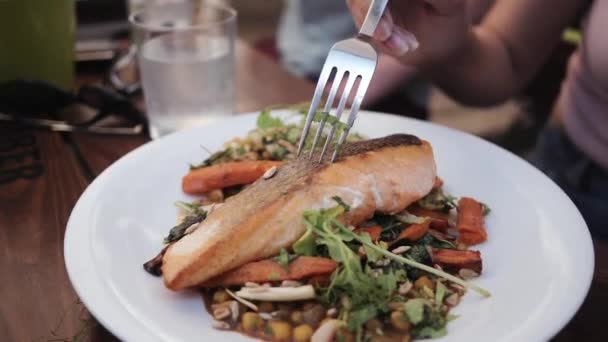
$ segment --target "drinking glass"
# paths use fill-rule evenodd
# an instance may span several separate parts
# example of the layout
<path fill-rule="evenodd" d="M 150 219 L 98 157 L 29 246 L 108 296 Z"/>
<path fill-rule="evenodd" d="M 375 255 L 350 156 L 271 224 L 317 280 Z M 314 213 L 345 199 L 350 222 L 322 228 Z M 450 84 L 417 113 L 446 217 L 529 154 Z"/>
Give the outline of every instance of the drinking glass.
<path fill-rule="evenodd" d="M 205 125 L 234 113 L 234 50 L 236 30 L 236 13 L 232 8 L 205 4 L 200 1 L 181 1 L 181 2 L 147 6 L 129 16 L 135 32 L 133 38 L 138 50 L 138 61 L 149 122 L 150 135 L 154 139 L 184 128 Z"/>

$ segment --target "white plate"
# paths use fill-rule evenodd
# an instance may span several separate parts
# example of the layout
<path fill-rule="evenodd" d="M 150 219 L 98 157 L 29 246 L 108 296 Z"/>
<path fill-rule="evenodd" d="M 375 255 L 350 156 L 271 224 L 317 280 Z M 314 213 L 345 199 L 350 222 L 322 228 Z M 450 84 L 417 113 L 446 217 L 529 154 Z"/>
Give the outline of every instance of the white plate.
<path fill-rule="evenodd" d="M 371 137 L 378 137 L 397 132 L 412 133 L 432 143 L 440 176 L 445 180 L 445 190 L 457 196 L 472 196 L 489 204 L 493 211 L 486 221 L 490 240 L 479 246 L 483 256 L 484 273 L 475 283 L 491 291 L 493 297 L 484 299 L 470 291 L 455 311 L 460 317 L 449 324 L 445 341 L 536 341 L 549 339 L 569 321 L 582 303 L 591 282 L 594 261 L 592 243 L 585 222 L 569 198 L 548 178 L 521 159 L 498 147 L 473 136 L 429 123 L 384 114 L 360 113 L 355 129 Z M 215 151 L 229 138 L 242 135 L 255 126 L 256 114 L 249 114 L 219 122 L 212 126 L 181 132 L 147 144 L 126 155 L 101 174 L 81 196 L 70 217 L 65 236 L 65 261 L 71 282 L 86 306 L 103 325 L 121 339 L 131 341 L 240 341 L 249 339 L 236 333 L 217 331 L 211 328 L 211 319 L 205 310 L 200 296 L 193 292 L 175 293 L 165 289 L 161 280 L 144 272 L 142 265 L 162 248 L 162 240 L 174 222 L 176 211 L 172 204 L 175 200 L 188 198 L 181 191 L 181 177 L 188 171 L 188 164 L 200 162 L 208 155 L 201 146 Z"/>

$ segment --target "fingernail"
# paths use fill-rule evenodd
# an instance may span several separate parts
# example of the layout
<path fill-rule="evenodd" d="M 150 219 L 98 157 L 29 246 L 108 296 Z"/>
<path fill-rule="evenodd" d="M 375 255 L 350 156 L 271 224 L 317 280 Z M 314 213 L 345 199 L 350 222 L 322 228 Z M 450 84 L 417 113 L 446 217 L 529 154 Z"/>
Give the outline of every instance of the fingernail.
<path fill-rule="evenodd" d="M 419 43 L 417 39 L 414 34 L 408 31 L 401 31 L 396 33 L 402 34 L 404 39 L 407 43 L 409 47 L 410 50 L 412 51 L 416 50 L 419 46 Z"/>
<path fill-rule="evenodd" d="M 394 32 L 388 40 L 386 40 L 385 44 L 392 52 L 398 56 L 402 56 L 406 54 L 409 50 L 409 46 L 407 42 L 401 35 L 397 34 L 397 32 Z"/>
<path fill-rule="evenodd" d="M 392 25 L 391 25 L 385 20 L 381 20 L 376 30 L 375 36 L 377 36 L 375 38 L 380 41 L 384 41 L 388 40 L 392 33 Z"/>

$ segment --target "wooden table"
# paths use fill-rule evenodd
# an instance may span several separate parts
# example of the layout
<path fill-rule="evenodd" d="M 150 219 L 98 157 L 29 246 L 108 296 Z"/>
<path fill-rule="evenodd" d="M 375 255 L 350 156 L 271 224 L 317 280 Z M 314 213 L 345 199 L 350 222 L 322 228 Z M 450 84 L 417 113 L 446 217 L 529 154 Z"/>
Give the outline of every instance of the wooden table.
<path fill-rule="evenodd" d="M 71 210 L 80 195 L 89 183 L 110 164 L 126 153 L 150 140 L 145 136 L 126 137 L 67 134 L 20 128 L 4 124 L 0 129 L 0 341 L 70 341 L 76 336 L 81 341 L 111 341 L 116 339 L 92 318 L 79 301 L 68 280 L 63 260 L 63 244 L 64 230 Z M 237 108 L 240 112 L 257 110 L 266 106 L 279 103 L 285 104 L 308 101 L 314 85 L 289 75 L 273 62 L 239 42 L 237 48 Z M 596 241 L 596 271 L 591 291 L 584 305 L 571 323 L 556 337 L 556 341 L 608 341 L 608 334 L 603 323 L 607 319 L 603 315 L 608 307 L 608 241 Z"/>

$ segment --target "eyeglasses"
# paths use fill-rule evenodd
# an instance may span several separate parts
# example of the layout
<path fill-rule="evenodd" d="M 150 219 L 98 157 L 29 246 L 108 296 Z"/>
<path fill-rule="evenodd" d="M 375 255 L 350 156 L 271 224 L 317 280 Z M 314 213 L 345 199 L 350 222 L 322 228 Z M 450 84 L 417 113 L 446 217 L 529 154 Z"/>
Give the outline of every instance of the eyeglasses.
<path fill-rule="evenodd" d="M 103 134 L 134 135 L 147 131 L 147 120 L 144 114 L 136 108 L 128 98 L 109 88 L 96 85 L 83 85 L 76 94 L 65 91 L 47 82 L 26 80 L 15 80 L 0 83 L 0 121 L 17 123 L 22 125 L 47 129 L 64 132 L 79 132 Z"/>

